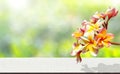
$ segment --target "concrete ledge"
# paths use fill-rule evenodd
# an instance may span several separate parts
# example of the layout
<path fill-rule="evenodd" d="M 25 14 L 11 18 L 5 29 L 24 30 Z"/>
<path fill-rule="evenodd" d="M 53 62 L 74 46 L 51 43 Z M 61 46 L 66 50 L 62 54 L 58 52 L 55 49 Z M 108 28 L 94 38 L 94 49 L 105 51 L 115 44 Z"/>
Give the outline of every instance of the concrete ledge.
<path fill-rule="evenodd" d="M 0 70 L 1 74 L 3 72 L 37 72 L 35 73 L 39 72 L 43 72 L 41 73 L 46 72 L 44 73 L 49 72 L 77 72 L 75 73 L 82 72 L 120 72 L 120 58 L 83 58 L 83 61 L 82 62 L 77 64 L 76 62 L 76 58 L 0 58 Z"/>

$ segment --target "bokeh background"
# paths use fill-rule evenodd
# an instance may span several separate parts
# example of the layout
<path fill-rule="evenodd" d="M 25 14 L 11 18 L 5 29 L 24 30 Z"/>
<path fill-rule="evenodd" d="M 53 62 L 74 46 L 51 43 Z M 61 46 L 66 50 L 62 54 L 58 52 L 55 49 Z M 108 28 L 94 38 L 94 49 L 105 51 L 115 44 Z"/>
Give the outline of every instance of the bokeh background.
<path fill-rule="evenodd" d="M 92 15 L 97 11 L 100 12 L 104 12 L 106 11 L 108 7 L 114 7 L 118 9 L 120 11 L 120 0 L 0 0 L 0 57 L 71 57 L 70 53 L 72 49 L 72 45 L 75 40 L 71 35 L 81 24 L 81 23 L 84 19 L 89 20 Z M 110 32 L 114 34 L 115 35 L 114 42 L 120 42 L 120 12 L 119 12 L 117 16 L 111 19 L 109 23 L 109 27 L 108 32 Z M 100 50 L 97 57 L 120 57 L 120 46 L 112 46 L 108 48 L 103 47 L 105 48 L 100 49 Z M 92 57 L 90 53 L 89 52 L 85 54 L 82 54 L 82 57 Z"/>

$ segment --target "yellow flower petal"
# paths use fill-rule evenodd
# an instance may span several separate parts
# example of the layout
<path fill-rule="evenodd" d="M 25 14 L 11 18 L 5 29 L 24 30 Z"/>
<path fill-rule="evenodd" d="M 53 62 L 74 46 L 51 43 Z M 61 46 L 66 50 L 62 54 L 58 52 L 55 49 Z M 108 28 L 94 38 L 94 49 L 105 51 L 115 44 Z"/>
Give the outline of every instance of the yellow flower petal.
<path fill-rule="evenodd" d="M 107 47 L 109 46 L 109 42 L 102 41 L 102 44 Z"/>
<path fill-rule="evenodd" d="M 83 32 L 81 32 L 77 31 L 73 33 L 72 36 L 76 38 L 78 38 L 82 36 L 83 34 Z"/>

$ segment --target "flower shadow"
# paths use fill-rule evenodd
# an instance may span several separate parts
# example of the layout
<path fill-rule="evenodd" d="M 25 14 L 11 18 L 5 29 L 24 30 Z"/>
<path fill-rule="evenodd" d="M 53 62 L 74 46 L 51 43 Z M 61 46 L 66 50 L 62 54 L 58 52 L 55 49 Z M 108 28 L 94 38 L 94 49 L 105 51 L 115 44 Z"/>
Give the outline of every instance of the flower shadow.
<path fill-rule="evenodd" d="M 89 65 L 86 64 L 81 66 L 84 67 L 80 70 L 87 72 L 120 72 L 120 64 L 107 65 L 102 63 L 99 63 L 97 67 L 93 67 L 91 68 L 87 66 Z"/>

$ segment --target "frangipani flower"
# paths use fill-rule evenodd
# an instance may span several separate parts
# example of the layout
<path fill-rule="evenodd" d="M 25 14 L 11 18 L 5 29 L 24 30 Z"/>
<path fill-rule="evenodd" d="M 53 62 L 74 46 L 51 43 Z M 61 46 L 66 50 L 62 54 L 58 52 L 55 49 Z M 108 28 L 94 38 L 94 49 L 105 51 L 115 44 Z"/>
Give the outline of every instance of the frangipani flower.
<path fill-rule="evenodd" d="M 100 31 L 96 36 L 97 42 L 98 40 L 98 45 L 102 46 L 100 45 L 102 45 L 107 47 L 111 45 L 111 41 L 114 37 L 115 36 L 111 33 L 107 33 L 107 30 L 104 28 L 100 30 Z"/>
<path fill-rule="evenodd" d="M 99 49 L 100 49 L 105 46 L 108 47 L 111 45 L 120 45 L 120 43 L 111 42 L 114 37 L 115 36 L 111 33 L 107 33 L 108 23 L 109 20 L 113 17 L 117 15 L 118 12 L 119 11 L 114 8 L 110 8 L 104 13 L 100 13 L 96 12 L 89 21 L 84 20 L 82 23 L 82 27 L 77 29 L 78 30 L 71 35 L 76 39 L 76 41 L 73 45 L 73 48 L 71 54 L 72 56 L 76 56 L 77 58 L 77 62 L 81 62 L 82 60 L 80 55 L 81 53 L 85 53 L 89 51 L 93 56 L 97 56 Z"/>
<path fill-rule="evenodd" d="M 100 19 L 100 14 L 97 12 L 91 17 L 90 22 L 94 24 Z"/>
<path fill-rule="evenodd" d="M 79 39 L 82 35 L 83 37 L 83 35 L 85 31 L 85 30 L 81 28 L 80 27 L 77 31 L 72 34 L 72 36 L 77 39 Z"/>
<path fill-rule="evenodd" d="M 83 24 L 81 25 L 87 27 L 85 26 L 90 24 L 91 23 L 85 20 L 81 23 Z"/>
<path fill-rule="evenodd" d="M 76 38 L 80 38 L 83 34 L 83 32 L 82 32 L 77 31 L 73 33 L 72 36 Z"/>
<path fill-rule="evenodd" d="M 107 15 L 104 13 L 99 13 L 97 12 L 91 17 L 90 22 L 95 24 L 98 20 L 102 18 L 102 19 L 106 19 L 105 18 Z"/>
<path fill-rule="evenodd" d="M 97 43 L 91 35 L 89 37 L 88 35 L 88 40 L 83 39 L 83 40 L 85 44 L 85 46 L 83 50 L 88 51 L 90 51 L 92 55 L 94 55 Z"/>
<path fill-rule="evenodd" d="M 74 43 L 73 45 L 73 49 L 71 53 L 72 56 L 75 56 L 78 52 L 82 50 L 83 46 L 80 44 Z"/>
<path fill-rule="evenodd" d="M 87 32 L 96 31 L 98 31 L 100 27 L 99 23 L 94 23 L 96 24 L 91 24 L 86 27 L 88 28 Z"/>
<path fill-rule="evenodd" d="M 88 36 L 87 37 L 90 35 L 94 36 L 92 35 L 96 34 L 97 30 L 98 32 L 100 28 L 101 30 L 101 25 L 102 23 L 98 20 L 97 22 L 93 24 L 93 23 L 88 24 L 90 25 L 86 25 L 86 33 L 85 31 L 84 36 Z"/>

